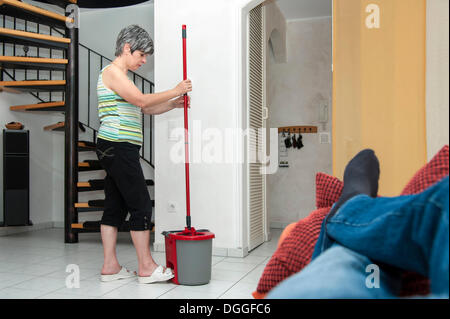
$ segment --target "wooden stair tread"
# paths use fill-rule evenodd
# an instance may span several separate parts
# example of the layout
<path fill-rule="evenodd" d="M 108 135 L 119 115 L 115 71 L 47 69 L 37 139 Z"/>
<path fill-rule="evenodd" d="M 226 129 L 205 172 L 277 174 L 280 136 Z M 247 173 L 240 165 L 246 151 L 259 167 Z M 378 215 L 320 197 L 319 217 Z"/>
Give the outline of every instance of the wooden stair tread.
<path fill-rule="evenodd" d="M 17 62 L 38 63 L 48 63 L 63 64 L 67 64 L 69 60 L 65 59 L 47 58 L 30 57 L 10 56 L 0 56 L 0 62 Z"/>
<path fill-rule="evenodd" d="M 10 93 L 19 94 L 24 93 L 18 90 L 14 89 L 8 87 L 0 86 L 0 93 L 2 92 L 6 92 Z"/>
<path fill-rule="evenodd" d="M 11 29 L 5 28 L 0 28 L 0 39 L 11 43 L 24 44 L 37 45 L 41 47 L 52 48 L 67 48 L 71 41 L 69 38 L 52 36 L 53 35 L 46 35 L 38 33 Z"/>
<path fill-rule="evenodd" d="M 46 58 L 34 57 L 12 56 L 0 56 L 0 68 L 9 69 L 20 69 L 43 70 L 58 70 L 63 71 L 67 68 L 68 60 L 66 59 L 60 59 Z"/>
<path fill-rule="evenodd" d="M 100 221 L 86 221 L 82 223 L 73 223 L 71 224 L 71 228 L 75 230 L 91 232 L 100 232 Z M 129 221 L 125 221 L 118 230 L 120 232 L 129 232 L 130 228 Z M 150 231 L 154 233 L 155 227 L 155 226 L 153 222 L 151 222 L 151 227 Z"/>
<path fill-rule="evenodd" d="M 104 179 L 93 179 L 93 180 L 78 182 L 77 183 L 77 187 L 82 188 L 95 188 L 95 190 L 100 190 L 104 188 Z M 149 186 L 154 186 L 154 181 L 150 179 L 146 179 L 146 185 Z"/>
<path fill-rule="evenodd" d="M 27 92 L 38 92 L 61 91 L 65 91 L 66 80 L 28 80 L 26 81 L 0 81 L 0 86 L 8 87 L 22 91 Z"/>
<path fill-rule="evenodd" d="M 60 107 L 65 106 L 65 101 L 57 101 L 55 102 L 50 102 L 34 104 L 21 105 L 13 106 L 10 107 L 10 110 L 15 111 L 33 110 L 45 108 Z"/>
<path fill-rule="evenodd" d="M 21 19 L 37 22 L 44 24 L 48 24 L 47 21 L 52 25 L 56 25 L 62 27 L 66 27 L 66 22 L 73 23 L 74 21 L 73 19 L 60 14 L 25 3 L 15 0 L 0 0 L 0 13 L 6 15 L 15 16 Z"/>
<path fill-rule="evenodd" d="M 87 160 L 83 162 L 79 162 L 78 165 L 79 171 L 88 171 L 103 170 L 103 168 L 98 160 Z"/>
<path fill-rule="evenodd" d="M 44 130 L 48 131 L 57 129 L 64 128 L 65 124 L 65 122 L 58 122 L 58 123 L 50 125 L 44 127 Z"/>
<path fill-rule="evenodd" d="M 45 86 L 52 85 L 65 85 L 67 81 L 63 80 L 32 80 L 28 81 L 0 81 L 0 86 L 11 87 L 32 86 L 36 86 L 47 85 Z"/>

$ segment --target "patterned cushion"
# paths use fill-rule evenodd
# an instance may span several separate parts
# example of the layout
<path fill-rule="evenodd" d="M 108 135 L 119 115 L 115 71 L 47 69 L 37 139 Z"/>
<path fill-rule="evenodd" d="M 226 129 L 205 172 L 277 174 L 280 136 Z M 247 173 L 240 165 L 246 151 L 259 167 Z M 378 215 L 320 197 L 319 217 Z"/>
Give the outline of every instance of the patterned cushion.
<path fill-rule="evenodd" d="M 341 195 L 343 187 L 343 182 L 337 178 L 320 172 L 316 174 L 316 206 L 319 210 L 319 208 L 331 207 L 334 203 L 338 201 L 338 200 Z"/>
<path fill-rule="evenodd" d="M 401 195 L 406 195 L 417 194 L 431 186 L 449 174 L 449 147 L 450 146 L 446 145 L 425 165 L 417 172 L 402 191 Z"/>
<path fill-rule="evenodd" d="M 291 231 L 289 235 L 283 240 L 266 266 L 258 284 L 257 291 L 260 295 L 268 292 L 279 283 L 286 278 L 296 273 L 305 267 L 310 261 L 320 232 L 322 221 L 329 211 L 330 207 L 325 208 L 321 208 L 312 212 L 309 216 L 299 221 Z"/>

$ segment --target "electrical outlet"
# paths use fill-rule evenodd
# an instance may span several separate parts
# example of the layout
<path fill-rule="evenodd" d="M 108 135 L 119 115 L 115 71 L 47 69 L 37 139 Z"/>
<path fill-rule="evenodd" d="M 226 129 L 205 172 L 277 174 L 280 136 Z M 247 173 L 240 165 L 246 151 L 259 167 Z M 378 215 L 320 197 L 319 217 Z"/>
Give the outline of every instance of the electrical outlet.
<path fill-rule="evenodd" d="M 173 201 L 169 201 L 168 204 L 168 212 L 171 213 L 176 213 L 178 209 L 178 207 L 177 203 Z"/>

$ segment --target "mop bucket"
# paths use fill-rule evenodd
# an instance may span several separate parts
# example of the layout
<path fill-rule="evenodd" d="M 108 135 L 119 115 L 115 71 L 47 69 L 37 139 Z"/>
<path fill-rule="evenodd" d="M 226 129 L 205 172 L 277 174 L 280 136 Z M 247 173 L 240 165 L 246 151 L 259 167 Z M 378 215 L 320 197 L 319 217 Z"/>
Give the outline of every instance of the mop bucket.
<path fill-rule="evenodd" d="M 171 281 L 176 284 L 187 285 L 199 285 L 208 284 L 211 279 L 212 247 L 212 239 L 216 236 L 207 230 L 200 230 L 196 231 L 192 226 L 189 230 L 186 226 L 184 231 L 177 230 L 175 231 L 165 231 L 161 234 L 165 236 L 166 266 L 174 270 L 174 277 Z"/>

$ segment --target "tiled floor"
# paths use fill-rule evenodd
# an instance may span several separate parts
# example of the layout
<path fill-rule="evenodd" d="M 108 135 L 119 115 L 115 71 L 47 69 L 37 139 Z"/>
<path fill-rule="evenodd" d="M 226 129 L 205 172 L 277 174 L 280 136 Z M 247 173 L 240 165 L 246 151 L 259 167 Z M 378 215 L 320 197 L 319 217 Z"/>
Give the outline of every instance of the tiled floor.
<path fill-rule="evenodd" d="M 209 284 L 200 286 L 182 286 L 171 283 L 139 284 L 135 278 L 106 283 L 99 282 L 99 274 L 103 260 L 103 252 L 99 234 L 81 234 L 79 244 L 64 244 L 63 240 L 64 236 L 62 229 L 53 228 L 44 230 L 23 233 L 0 237 L 0 299 L 24 299 L 33 298 L 44 299 L 101 298 L 136 299 L 145 298 L 184 299 L 188 298 L 203 299 L 252 299 L 251 294 L 255 289 L 266 264 L 276 248 L 282 230 L 272 229 L 272 240 L 261 245 L 244 258 L 220 257 L 212 256 L 212 276 Z M 135 251 L 128 233 L 119 233 L 117 252 L 120 263 L 130 269 L 137 270 L 137 264 Z M 68 264 L 75 264 L 79 266 L 80 272 L 80 288 L 66 288 L 66 280 L 70 273 L 65 271 Z M 153 257 L 157 263 L 165 265 L 165 253 L 153 252 Z"/>

